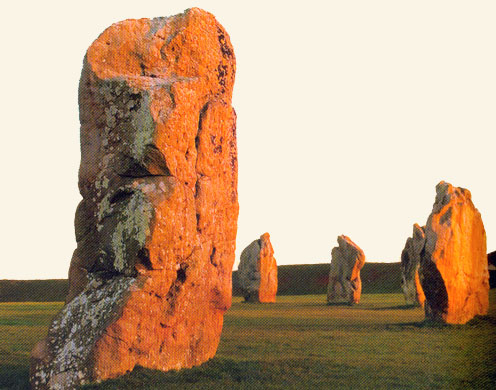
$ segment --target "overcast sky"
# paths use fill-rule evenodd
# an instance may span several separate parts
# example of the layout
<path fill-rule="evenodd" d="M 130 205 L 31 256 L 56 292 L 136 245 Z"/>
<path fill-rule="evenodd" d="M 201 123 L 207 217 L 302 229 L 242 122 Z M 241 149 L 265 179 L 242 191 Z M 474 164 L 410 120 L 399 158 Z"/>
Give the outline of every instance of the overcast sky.
<path fill-rule="evenodd" d="M 415 222 L 424 225 L 433 205 L 436 185 L 441 179 L 469 189 L 484 220 L 489 251 L 496 250 L 495 112 L 496 102 L 496 7 L 493 1 L 248 1 L 93 1 L 75 2 L 47 0 L 3 3 L 0 35 L 2 54 L 0 63 L 2 135 L 0 154 L 2 170 L 0 279 L 65 278 L 75 245 L 73 219 L 80 196 L 77 189 L 77 175 L 80 158 L 77 91 L 84 53 L 95 38 L 112 23 L 129 18 L 170 16 L 196 5 L 214 14 L 230 35 L 238 63 L 233 103 L 238 115 L 239 183 L 239 214 L 236 266 L 242 249 L 266 231 L 270 233 L 278 264 L 330 262 L 330 253 L 339 234 L 346 234 L 364 250 L 368 261 L 397 261 Z"/>

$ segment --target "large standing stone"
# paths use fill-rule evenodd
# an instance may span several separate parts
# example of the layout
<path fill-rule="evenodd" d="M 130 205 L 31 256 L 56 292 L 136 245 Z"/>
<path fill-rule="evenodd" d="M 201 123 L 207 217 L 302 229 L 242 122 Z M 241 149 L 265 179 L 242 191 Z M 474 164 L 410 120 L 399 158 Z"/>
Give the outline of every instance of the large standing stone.
<path fill-rule="evenodd" d="M 476 315 L 486 314 L 488 309 L 488 264 L 486 250 L 486 236 L 480 213 L 473 205 L 470 192 L 466 189 L 454 187 L 450 184 L 441 181 L 436 188 L 437 193 L 432 212 L 428 219 L 425 230 L 426 243 L 422 253 L 419 271 L 420 279 L 426 298 L 425 307 L 426 318 L 453 324 L 464 324 Z"/>
<path fill-rule="evenodd" d="M 362 250 L 346 236 L 342 235 L 337 238 L 338 246 L 333 248 L 331 254 L 332 258 L 330 268 L 327 295 L 327 300 L 328 304 L 334 303 L 345 302 L 352 304 L 359 303 L 361 292 L 361 286 L 360 271 L 363 267 L 365 263 L 365 256 Z"/>
<path fill-rule="evenodd" d="M 246 301 L 266 303 L 275 302 L 278 284 L 277 273 L 277 265 L 274 256 L 274 251 L 271 244 L 269 233 L 265 233 L 258 239 L 254 241 L 243 250 L 240 257 L 240 263 L 238 269 L 238 274 L 239 286 Z"/>
<path fill-rule="evenodd" d="M 425 298 L 420 282 L 418 271 L 420 264 L 420 256 L 425 244 L 425 230 L 416 223 L 413 228 L 413 235 L 407 239 L 406 243 L 401 255 L 402 287 L 407 305 L 408 304 L 413 305 L 423 306 Z"/>
<path fill-rule="evenodd" d="M 34 389 L 74 389 L 81 383 L 115 377 L 133 369 L 136 365 L 163 370 L 177 369 L 197 365 L 214 356 L 220 337 L 224 313 L 231 305 L 231 279 L 238 216 L 235 114 L 231 102 L 235 71 L 235 59 L 228 35 L 212 14 L 193 8 L 173 17 L 122 21 L 113 25 L 103 32 L 87 51 L 80 82 L 81 160 L 79 186 L 83 199 L 77 210 L 75 223 L 77 243 L 69 272 L 70 290 L 66 305 L 53 321 L 46 338 L 33 350 L 31 381 Z"/>

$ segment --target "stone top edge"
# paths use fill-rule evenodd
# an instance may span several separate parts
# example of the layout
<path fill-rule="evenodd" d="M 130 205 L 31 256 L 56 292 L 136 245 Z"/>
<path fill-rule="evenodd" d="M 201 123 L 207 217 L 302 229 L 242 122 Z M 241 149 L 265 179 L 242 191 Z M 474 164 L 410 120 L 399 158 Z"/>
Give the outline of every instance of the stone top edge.
<path fill-rule="evenodd" d="M 442 181 L 436 185 L 436 197 L 433 209 L 437 211 L 446 205 L 450 203 L 453 197 L 459 197 L 463 198 L 468 201 L 471 201 L 471 193 L 469 190 L 462 187 L 456 187 L 451 184 L 444 181 Z"/>
<path fill-rule="evenodd" d="M 361 251 L 360 247 L 349 238 L 348 236 L 344 235 L 340 235 L 337 239 L 338 245 L 339 247 L 346 246 L 351 246 L 355 248 L 360 251 Z"/>
<path fill-rule="evenodd" d="M 149 18 L 127 19 L 114 23 L 105 29 L 91 44 L 84 55 L 83 72 L 89 70 L 100 80 L 121 80 L 138 89 L 168 86 L 177 82 L 195 82 L 205 78 L 209 79 L 235 73 L 235 58 L 229 35 L 213 14 L 199 8 L 188 8 L 184 12 L 170 16 Z M 228 83 L 227 90 L 231 89 L 232 83 Z"/>

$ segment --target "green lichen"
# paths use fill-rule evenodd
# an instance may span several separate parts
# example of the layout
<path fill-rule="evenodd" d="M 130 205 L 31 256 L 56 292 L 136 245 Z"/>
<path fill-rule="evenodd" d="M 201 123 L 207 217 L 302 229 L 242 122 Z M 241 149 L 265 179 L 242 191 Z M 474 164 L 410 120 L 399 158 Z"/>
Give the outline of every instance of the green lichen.
<path fill-rule="evenodd" d="M 130 87 L 124 79 L 115 79 L 102 81 L 99 86 L 99 91 L 105 107 L 105 136 L 112 142 L 118 142 L 121 152 L 127 154 L 138 162 L 142 162 L 145 156 L 146 146 L 154 144 L 155 124 L 150 111 L 150 106 L 151 100 L 149 92 L 136 90 Z"/>
<path fill-rule="evenodd" d="M 150 233 L 150 226 L 153 216 L 153 206 L 151 203 L 141 191 L 135 191 L 119 212 L 117 223 L 111 237 L 111 246 L 114 257 L 113 260 L 114 269 L 120 272 L 126 272 L 134 269 L 134 262 L 140 249 L 144 247 L 147 238 Z"/>
<path fill-rule="evenodd" d="M 141 103 L 138 109 L 131 118 L 131 123 L 132 131 L 130 132 L 131 138 L 131 147 L 132 155 L 137 161 L 142 162 L 144 159 L 147 145 L 153 145 L 154 141 L 155 128 L 155 124 L 151 115 L 150 108 L 150 97 L 147 92 L 143 92 L 141 97 L 142 97 Z"/>
<path fill-rule="evenodd" d="M 157 17 L 155 18 L 154 18 L 149 21 L 150 27 L 150 29 L 147 35 L 149 37 L 154 35 L 165 26 L 169 18 L 167 17 Z"/>
<path fill-rule="evenodd" d="M 110 182 L 108 177 L 104 176 L 103 175 L 104 171 L 102 171 L 97 177 L 95 181 L 95 186 L 96 190 L 107 190 Z"/>
<path fill-rule="evenodd" d="M 62 310 L 55 318 L 50 327 L 48 337 L 50 351 L 53 359 L 37 366 L 32 374 L 33 383 L 43 389 L 76 389 L 81 384 L 88 383 L 92 378 L 91 366 L 90 362 L 95 344 L 102 336 L 108 326 L 118 318 L 122 308 L 127 300 L 131 286 L 143 283 L 136 278 L 118 277 L 108 280 L 94 278 L 90 275 L 90 280 L 86 288 L 68 304 Z"/>
<path fill-rule="evenodd" d="M 99 235 L 98 239 L 99 255 L 96 270 L 104 272 L 116 272 L 131 276 L 135 274 L 135 264 L 150 232 L 150 227 L 153 216 L 153 207 L 141 188 L 136 188 L 136 182 L 130 178 L 138 178 L 149 174 L 147 169 L 149 149 L 154 145 L 155 131 L 155 123 L 150 112 L 151 98 L 149 92 L 130 87 L 126 80 L 119 78 L 99 82 L 100 103 L 105 107 L 104 128 L 102 134 L 100 172 L 95 179 L 96 225 Z"/>
<path fill-rule="evenodd" d="M 97 212 L 97 230 L 100 231 L 103 227 L 102 223 L 103 219 L 111 214 L 113 210 L 113 208 L 110 202 L 111 194 L 112 193 L 107 193 L 98 205 Z"/>

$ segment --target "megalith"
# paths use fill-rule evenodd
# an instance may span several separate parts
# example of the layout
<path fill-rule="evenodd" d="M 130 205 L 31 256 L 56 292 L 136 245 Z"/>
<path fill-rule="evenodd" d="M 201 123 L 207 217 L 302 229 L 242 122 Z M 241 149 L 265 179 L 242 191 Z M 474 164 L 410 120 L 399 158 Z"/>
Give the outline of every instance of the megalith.
<path fill-rule="evenodd" d="M 360 271 L 363 267 L 365 263 L 365 254 L 348 236 L 342 235 L 337 237 L 338 246 L 333 248 L 331 254 L 331 261 L 327 294 L 327 304 L 347 302 L 349 304 L 354 304 L 359 303 L 361 292 L 361 286 Z"/>
<path fill-rule="evenodd" d="M 418 271 L 420 264 L 420 256 L 425 244 L 425 235 L 424 228 L 420 226 L 416 223 L 413 228 L 413 235 L 407 239 L 406 243 L 401 255 L 402 287 L 406 302 L 408 305 L 422 306 L 424 305 L 425 297 L 420 282 Z"/>
<path fill-rule="evenodd" d="M 265 233 L 261 237 L 250 244 L 242 251 L 238 268 L 238 277 L 239 285 L 246 302 L 272 303 L 275 302 L 276 298 L 278 284 L 277 273 L 277 265 L 274 256 L 274 251 L 270 239 L 269 233 Z"/>
<path fill-rule="evenodd" d="M 127 20 L 112 25 L 95 40 L 86 53 L 79 88 L 79 99 L 81 130 L 81 163 L 79 173 L 79 189 L 83 198 L 76 211 L 75 226 L 77 245 L 69 270 L 70 289 L 66 304 L 50 325 L 47 338 L 36 345 L 32 353 L 30 378 L 33 389 L 73 389 L 84 383 L 115 377 L 132 370 L 136 365 L 165 371 L 201 364 L 215 355 L 221 333 L 224 313 L 231 305 L 231 280 L 238 217 L 237 174 L 236 117 L 231 101 L 235 72 L 235 58 L 228 34 L 212 15 L 196 7 L 176 16 L 151 19 Z"/>
<path fill-rule="evenodd" d="M 488 310 L 488 294 L 489 290 L 488 263 L 486 249 L 486 237 L 481 215 L 472 203 L 471 194 L 467 189 L 455 187 L 445 182 L 440 182 L 436 188 L 436 197 L 432 212 L 429 217 L 425 229 L 425 246 L 421 254 L 419 273 L 420 281 L 426 297 L 425 306 L 425 313 L 427 319 L 453 324 L 464 324 L 475 316 L 486 314 Z"/>

